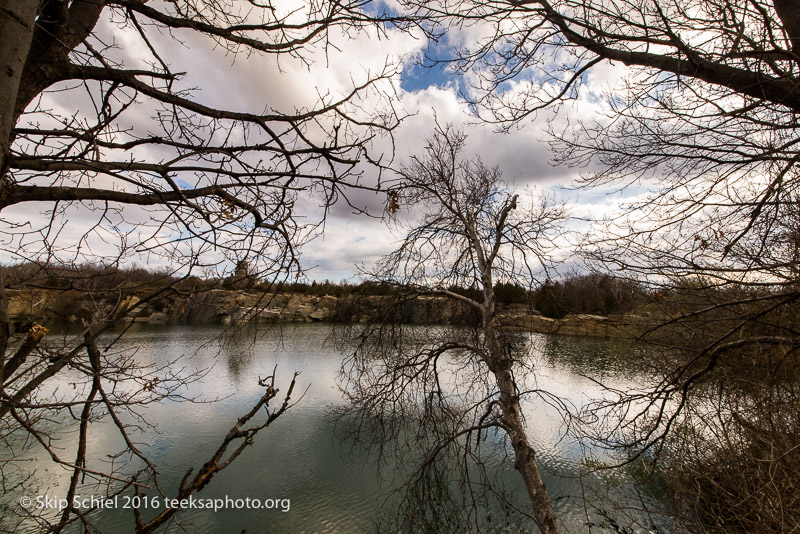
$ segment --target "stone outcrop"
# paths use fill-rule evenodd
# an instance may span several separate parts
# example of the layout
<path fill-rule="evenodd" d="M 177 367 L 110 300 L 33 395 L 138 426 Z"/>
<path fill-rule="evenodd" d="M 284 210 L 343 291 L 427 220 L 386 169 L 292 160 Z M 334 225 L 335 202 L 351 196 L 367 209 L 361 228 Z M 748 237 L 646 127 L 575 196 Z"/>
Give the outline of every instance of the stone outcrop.
<path fill-rule="evenodd" d="M 583 314 L 569 315 L 561 319 L 554 319 L 535 314 L 500 314 L 500 319 L 503 326 L 517 330 L 549 334 L 556 334 L 595 337 L 630 337 L 634 330 L 634 325 L 619 318 Z"/>
<path fill-rule="evenodd" d="M 337 300 L 335 320 L 341 322 L 355 322 L 364 323 L 383 320 L 388 320 L 411 324 L 461 324 L 468 323 L 473 312 L 465 305 L 446 298 L 427 296 L 417 297 L 411 300 L 401 301 L 393 300 L 392 297 L 384 296 L 348 295 Z"/>
<path fill-rule="evenodd" d="M 59 320 L 70 322 L 102 316 L 126 317 L 138 322 L 177 324 L 231 324 L 245 320 L 301 322 L 328 321 L 334 319 L 337 303 L 336 297 L 280 294 L 267 294 L 255 291 L 218 289 L 196 292 L 186 296 L 175 294 L 166 294 L 142 304 L 145 295 L 104 292 L 91 293 L 72 291 L 37 290 L 7 290 L 9 318 L 15 322 Z"/>
<path fill-rule="evenodd" d="M 45 322 L 55 320 L 72 322 L 99 316 L 113 316 L 146 323 L 167 324 L 221 324 L 226 325 L 248 322 L 313 322 L 317 321 L 364 322 L 386 319 L 414 324 L 468 324 L 475 319 L 469 307 L 449 299 L 438 297 L 420 297 L 388 307 L 390 297 L 354 295 L 343 297 L 267 293 L 251 290 L 214 289 L 183 295 L 172 293 L 144 302 L 145 294 L 96 293 L 44 290 L 7 290 L 9 316 L 12 321 L 22 324 L 32 321 Z M 499 317 L 504 327 L 524 331 L 598 337 L 627 337 L 635 328 L 632 322 L 592 315 L 572 315 L 559 320 L 544 317 L 523 306 L 500 307 Z"/>

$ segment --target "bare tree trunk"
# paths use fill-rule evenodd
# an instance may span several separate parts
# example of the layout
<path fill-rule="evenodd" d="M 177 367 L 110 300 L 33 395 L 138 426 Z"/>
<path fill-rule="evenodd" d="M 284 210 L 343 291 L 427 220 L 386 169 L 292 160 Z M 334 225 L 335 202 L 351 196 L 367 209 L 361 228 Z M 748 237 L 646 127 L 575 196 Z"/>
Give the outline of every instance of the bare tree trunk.
<path fill-rule="evenodd" d="M 558 534 L 555 510 L 539 472 L 534 449 L 528 440 L 520 405 L 520 395 L 512 371 L 515 353 L 505 343 L 496 311 L 495 276 L 502 281 L 531 280 L 538 264 L 545 268 L 555 234 L 565 213 L 545 199 L 518 210 L 518 198 L 502 180 L 498 169 L 485 167 L 480 160 L 462 160 L 459 156 L 467 136 L 451 127 L 437 126 L 433 136 L 427 140 L 424 156 L 412 156 L 412 164 L 399 170 L 404 181 L 393 198 L 399 206 L 415 206 L 423 216 L 410 226 L 399 248 L 379 262 L 373 280 L 405 288 L 398 296 L 404 300 L 425 295 L 441 295 L 470 307 L 481 315 L 481 325 L 468 335 L 451 331 L 441 338 L 435 333 L 423 343 L 407 343 L 400 333 L 388 332 L 382 327 L 362 331 L 351 369 L 343 370 L 348 376 L 348 391 L 363 422 L 379 416 L 381 429 L 375 432 L 381 445 L 406 432 L 406 422 L 424 427 L 410 429 L 410 438 L 399 450 L 418 443 L 425 452 L 425 462 L 416 470 L 409 485 L 414 508 L 406 510 L 408 526 L 426 526 L 441 516 L 437 507 L 429 505 L 440 473 L 434 463 L 446 448 L 449 455 L 462 446 L 461 436 L 475 436 L 487 428 L 498 428 L 508 436 L 514 451 L 514 464 L 525 485 L 529 501 L 513 508 L 534 520 L 543 534 Z M 480 370 L 471 377 L 489 390 L 489 397 L 462 410 L 461 395 L 467 391 L 454 384 L 455 405 L 440 383 L 439 357 L 446 354 L 472 366 L 479 357 L 480 367 L 492 374 L 493 379 Z M 469 471 L 474 449 L 465 439 L 458 464 L 462 477 L 464 501 L 471 501 L 473 510 L 462 514 L 479 529 L 482 524 L 473 511 L 484 496 L 473 493 Z M 424 394 L 426 400 L 420 413 L 417 394 Z M 406 412 L 406 401 L 412 402 L 413 412 Z M 491 488 L 492 481 L 484 475 L 483 483 Z M 445 288 L 469 288 L 468 293 Z M 454 455 L 443 459 L 450 463 Z"/>
<path fill-rule="evenodd" d="M 23 70 L 31 45 L 38 3 L 31 0 L 4 0 L 0 12 L 0 33 L 3 39 L 3 44 L 0 48 L 0 188 L 8 167 L 8 156 L 10 148 L 11 131 L 15 122 L 15 105 Z M 4 193 L 0 190 L 0 197 Z"/>
<path fill-rule="evenodd" d="M 521 474 L 533 509 L 535 520 L 543 534 L 557 534 L 556 515 L 550 498 L 537 466 L 534 449 L 529 443 L 522 420 L 516 385 L 511 373 L 512 361 L 503 351 L 497 338 L 496 330 L 492 324 L 487 324 L 485 329 L 491 361 L 487 362 L 495 378 L 500 394 L 500 406 L 503 413 L 501 422 L 510 440 L 515 456 L 514 468 Z"/>
<path fill-rule="evenodd" d="M 477 254 L 483 271 L 484 306 L 483 311 L 483 328 L 488 348 L 487 365 L 494 376 L 500 394 L 499 405 L 502 411 L 501 424 L 508 436 L 514 451 L 515 458 L 514 467 L 521 475 L 528 493 L 535 521 L 543 534 L 558 534 L 556 515 L 550 498 L 537 466 L 534 449 L 529 443 L 523 422 L 516 385 L 511 372 L 513 362 L 501 345 L 495 325 L 496 320 L 494 286 L 489 266 L 482 251 Z"/>
<path fill-rule="evenodd" d="M 800 53 L 800 7 L 795 0 L 773 0 L 773 5 L 787 33 L 792 44 L 792 48 L 795 53 Z"/>

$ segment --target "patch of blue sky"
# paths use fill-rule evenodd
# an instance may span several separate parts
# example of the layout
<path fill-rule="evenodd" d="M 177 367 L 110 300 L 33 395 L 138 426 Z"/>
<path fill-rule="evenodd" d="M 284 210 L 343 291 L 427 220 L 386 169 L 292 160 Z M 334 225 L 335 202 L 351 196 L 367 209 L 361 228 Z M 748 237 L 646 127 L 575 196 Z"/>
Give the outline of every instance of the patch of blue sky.
<path fill-rule="evenodd" d="M 650 191 L 644 186 L 632 184 L 625 186 L 600 188 L 582 189 L 578 190 L 580 201 L 583 203 L 595 205 L 616 205 L 623 204 L 627 201 L 635 201 L 643 195 Z"/>
<path fill-rule="evenodd" d="M 192 189 L 196 186 L 176 176 L 174 179 L 177 185 L 182 189 Z"/>
<path fill-rule="evenodd" d="M 391 2 L 379 1 L 374 1 L 372 2 L 365 2 L 362 6 L 363 12 L 370 17 L 384 17 L 382 18 L 398 17 L 402 14 L 397 5 L 392 4 Z M 390 22 L 386 22 L 387 26 L 391 24 Z"/>
<path fill-rule="evenodd" d="M 457 86 L 460 82 L 460 76 L 452 72 L 445 64 L 438 64 L 431 66 L 426 66 L 414 63 L 405 65 L 401 77 L 401 87 L 404 91 L 411 92 L 424 90 L 430 87 L 446 87 L 452 85 Z"/>
<path fill-rule="evenodd" d="M 450 62 L 456 59 L 454 44 L 446 39 L 439 41 L 429 39 L 421 53 L 408 59 L 404 63 L 401 81 L 402 89 L 410 92 L 424 90 L 430 87 L 442 88 L 452 86 L 459 88 L 463 83 L 463 79 L 460 73 L 454 71 Z"/>

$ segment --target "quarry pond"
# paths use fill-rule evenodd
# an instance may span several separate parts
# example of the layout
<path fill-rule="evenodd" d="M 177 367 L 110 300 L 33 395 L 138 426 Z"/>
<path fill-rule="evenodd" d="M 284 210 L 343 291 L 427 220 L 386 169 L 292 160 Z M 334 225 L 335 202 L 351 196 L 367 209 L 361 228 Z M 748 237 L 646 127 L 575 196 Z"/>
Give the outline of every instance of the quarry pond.
<path fill-rule="evenodd" d="M 133 435 L 140 450 L 154 462 L 160 474 L 161 490 L 172 496 L 189 468 L 200 469 L 238 418 L 248 411 L 264 391 L 258 380 L 277 370 L 276 386 L 284 391 L 296 370 L 300 372 L 293 397 L 296 404 L 257 437 L 239 458 L 187 502 L 167 531 L 224 532 L 327 533 L 340 532 L 366 533 L 383 531 L 399 497 L 393 490 L 401 477 L 389 470 L 377 471 L 374 454 L 349 442 L 331 411 L 345 402 L 338 377 L 345 353 L 331 342 L 332 324 L 285 325 L 230 337 L 221 326 L 175 326 L 135 325 L 117 342 L 116 350 L 131 351 L 138 362 L 169 366 L 177 358 L 184 373 L 202 369 L 205 376 L 175 393 L 188 400 L 156 403 L 140 408 L 139 416 L 154 426 Z M 529 434 L 564 532 L 586 532 L 589 522 L 600 531 L 613 527 L 598 503 L 586 503 L 587 488 L 612 483 L 587 468 L 586 458 L 608 459 L 604 451 L 588 448 L 568 435 L 563 414 L 550 403 L 538 399 L 524 406 Z M 603 394 L 597 381 L 623 388 L 631 379 L 615 366 L 614 351 L 627 350 L 619 341 L 524 333 L 536 373 L 536 385 L 576 408 Z M 69 485 L 69 472 L 50 465 L 43 451 L 31 450 L 25 472 L 5 473 L 3 507 L 15 506 L 24 498 L 54 514 Z M 94 524 L 107 532 L 133 532 L 134 526 L 133 505 L 139 508 L 146 519 L 164 509 L 164 498 L 154 489 L 143 489 L 138 497 L 130 490 L 107 502 L 85 479 L 78 493 L 94 518 Z M 115 461 L 120 470 L 136 470 L 136 461 L 92 455 L 92 450 L 108 452 L 125 448 L 111 422 L 101 421 L 90 435 L 88 458 L 99 464 Z M 503 458 L 503 440 L 498 440 L 496 458 L 491 465 L 501 486 L 508 492 L 525 492 L 510 458 Z M 498 525 L 497 532 L 537 531 L 532 524 Z M 71 441 L 65 438 L 62 451 L 67 458 L 73 455 Z M 67 435 L 75 431 L 67 425 L 52 435 L 57 446 L 60 432 Z M 21 525 L 23 531 L 38 532 L 36 524 Z M 57 387 L 70 388 L 68 376 Z M 16 485 L 13 476 L 25 482 Z"/>

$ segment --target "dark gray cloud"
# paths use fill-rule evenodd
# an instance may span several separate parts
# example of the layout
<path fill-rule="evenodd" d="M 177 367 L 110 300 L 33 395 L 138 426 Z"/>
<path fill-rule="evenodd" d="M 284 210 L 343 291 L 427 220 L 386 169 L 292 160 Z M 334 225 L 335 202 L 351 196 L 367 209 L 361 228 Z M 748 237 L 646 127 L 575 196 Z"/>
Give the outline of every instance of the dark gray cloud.
<path fill-rule="evenodd" d="M 172 69 L 188 73 L 180 83 L 186 88 L 197 88 L 194 97 L 209 105 L 259 112 L 270 108 L 290 112 L 319 104 L 320 99 L 345 94 L 354 84 L 376 74 L 389 62 L 413 63 L 426 43 L 417 36 L 391 31 L 389 39 L 378 40 L 375 33 L 363 32 L 354 38 L 336 34 L 331 35 L 337 49 L 308 51 L 306 63 L 290 58 L 265 55 L 233 56 L 215 47 L 213 42 L 190 32 L 177 32 L 181 46 L 168 35 L 154 36 L 156 46 L 168 47 Z M 506 180 L 520 187 L 534 185 L 545 189 L 569 184 L 581 169 L 552 166 L 544 125 L 544 116 L 528 123 L 524 128 L 507 134 L 497 133 L 492 125 L 478 122 L 458 97 L 455 84 L 442 83 L 442 72 L 431 77 L 431 85 L 425 86 L 423 70 L 413 68 L 414 83 L 401 88 L 400 74 L 378 86 L 381 92 L 368 95 L 359 103 L 366 111 L 387 105 L 387 95 L 397 94 L 392 106 L 409 115 L 389 137 L 375 139 L 371 151 L 396 166 L 423 150 L 426 137 L 432 134 L 436 122 L 463 127 L 468 135 L 467 156 L 479 155 L 486 164 L 500 167 Z M 381 220 L 364 216 L 342 199 L 326 211 L 319 193 L 302 195 L 297 201 L 298 214 L 311 225 L 325 218 L 324 233 L 307 244 L 302 254 L 305 266 L 319 266 L 309 274 L 313 278 L 344 279 L 356 273 L 355 264 L 370 263 L 390 250 L 393 238 Z M 591 86 L 584 100 L 563 109 L 555 124 L 594 114 L 602 107 L 598 95 L 619 77 L 619 69 L 604 67 L 586 81 Z M 149 56 L 143 44 L 105 19 L 98 30 L 106 37 L 113 36 L 120 45 L 120 58 L 133 67 Z M 78 207 L 70 209 L 60 238 L 66 247 L 72 246 L 97 220 L 97 212 Z M 66 115 L 90 108 L 84 94 L 61 92 L 48 96 L 46 103 Z M 386 198 L 382 194 L 353 188 L 346 194 L 351 204 L 381 216 Z M 24 220 L 35 226 L 47 224 L 46 208 L 38 205 L 4 210 L 3 216 L 13 224 Z M 147 132 L 153 111 L 145 107 L 123 118 L 124 126 Z M 123 222 L 135 232 L 137 223 L 144 226 L 155 217 L 153 212 L 126 208 Z M 117 254 L 118 242 L 95 236 L 90 249 L 98 256 Z M 365 164 L 360 183 L 369 186 L 377 185 L 378 172 Z M 608 199 L 593 198 L 575 203 L 586 209 L 604 209 Z M 166 262 L 165 258 L 131 257 L 128 261 L 157 264 Z M 380 176 L 384 183 L 395 178 L 389 169 Z"/>

